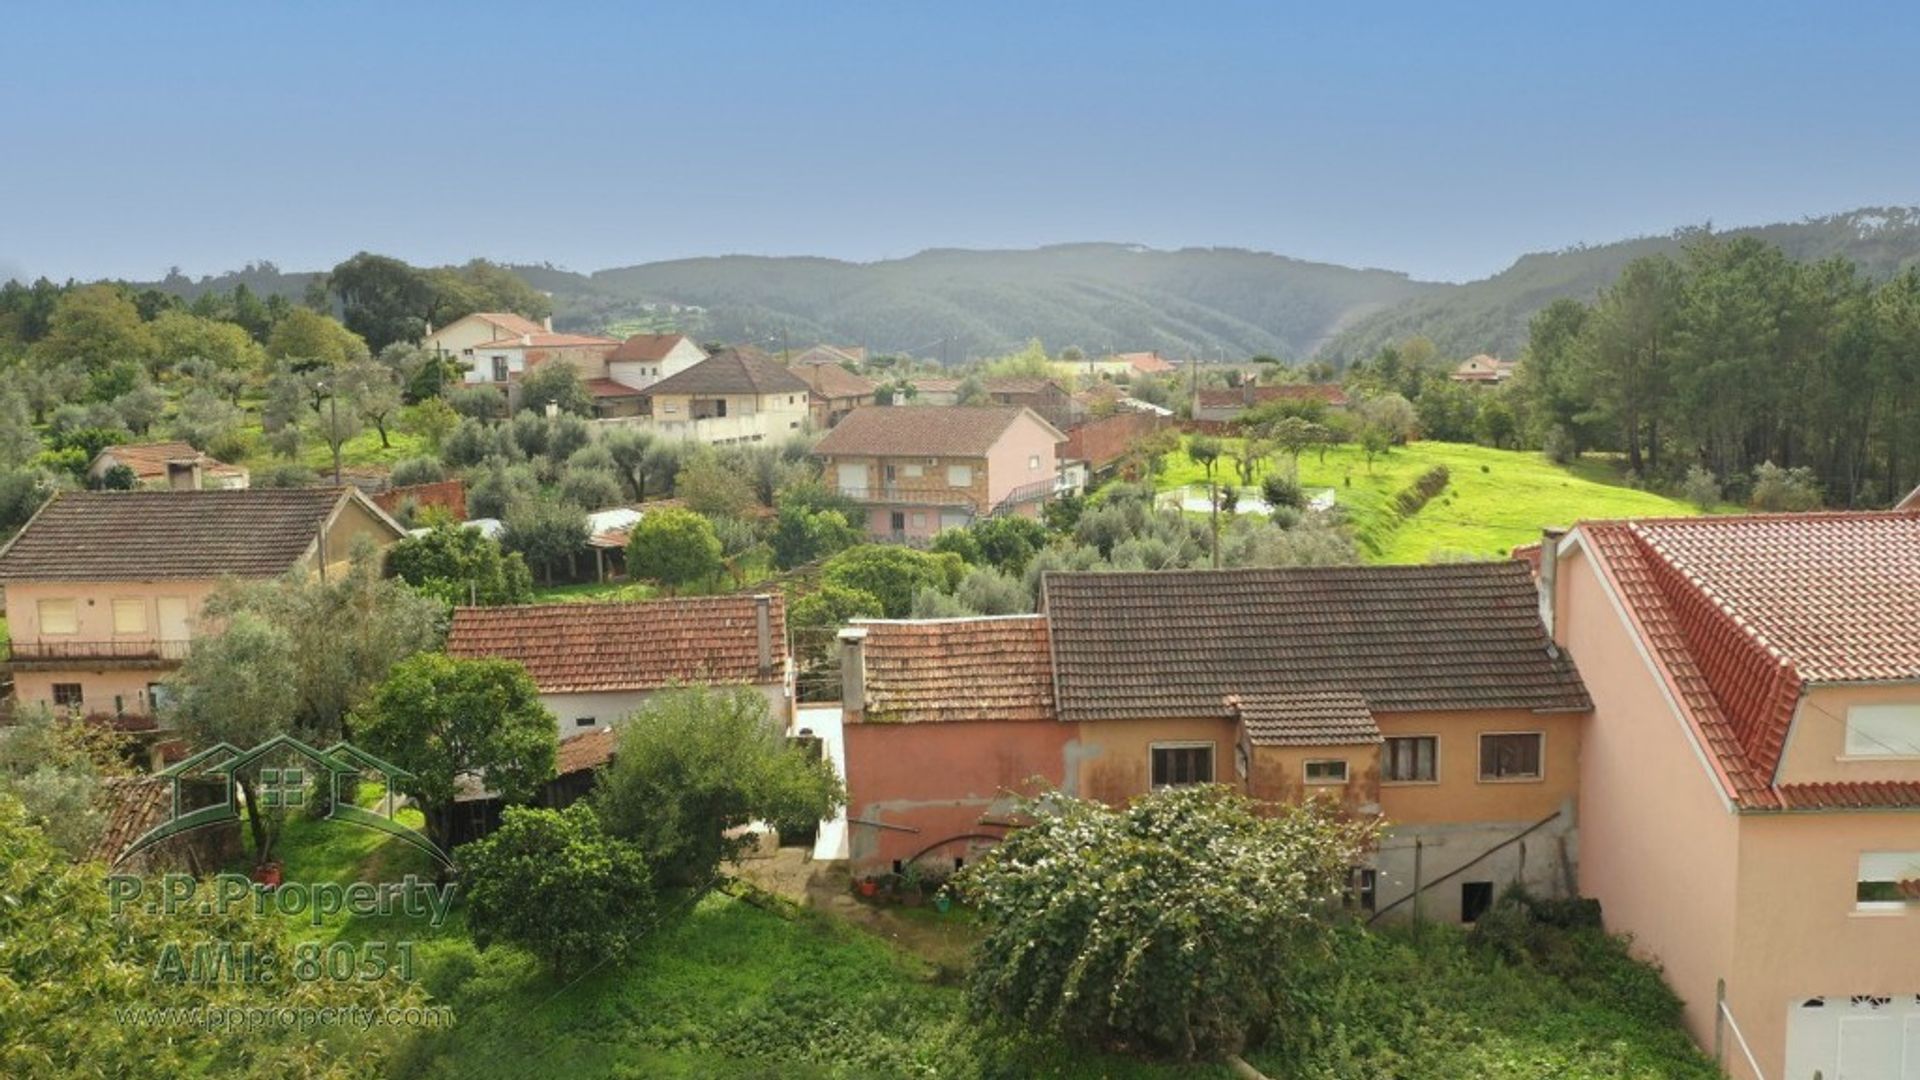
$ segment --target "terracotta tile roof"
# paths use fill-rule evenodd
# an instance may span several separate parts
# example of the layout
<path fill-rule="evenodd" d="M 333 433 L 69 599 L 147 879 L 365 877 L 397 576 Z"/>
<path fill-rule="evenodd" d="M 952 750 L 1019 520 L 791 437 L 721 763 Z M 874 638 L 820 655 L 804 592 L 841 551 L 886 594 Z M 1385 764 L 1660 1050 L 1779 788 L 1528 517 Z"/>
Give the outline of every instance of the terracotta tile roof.
<path fill-rule="evenodd" d="M 1784 784 L 1779 786 L 1778 793 L 1782 807 L 1791 810 L 1852 809 L 1879 809 L 1920 807 L 1920 782 L 1841 782 Z"/>
<path fill-rule="evenodd" d="M 504 337 L 475 346 L 476 349 L 530 348 L 558 348 L 600 346 L 611 347 L 620 344 L 614 339 L 598 336 L 547 332 L 543 331 Z"/>
<path fill-rule="evenodd" d="M 982 380 L 982 387 L 989 394 L 1024 395 L 1049 395 L 1054 394 L 1065 396 L 1065 390 L 1051 379 L 1036 377 L 1002 377 Z"/>
<path fill-rule="evenodd" d="M 867 358 L 867 350 L 863 347 L 840 347 L 822 344 L 811 347 L 793 356 L 790 362 L 792 366 L 835 365 L 846 363 L 862 364 Z"/>
<path fill-rule="evenodd" d="M 582 385 L 592 397 L 600 399 L 638 398 L 646 396 L 647 391 L 635 388 L 608 378 L 591 378 L 582 381 Z"/>
<path fill-rule="evenodd" d="M 153 775 L 109 778 L 100 781 L 94 801 L 103 814 L 104 824 L 102 833 L 89 850 L 88 857 L 111 864 L 138 838 L 170 818 L 172 811 L 173 784 L 169 778 Z"/>
<path fill-rule="evenodd" d="M 184 441 L 170 441 L 136 444 L 122 444 L 104 448 L 99 456 L 110 456 L 116 463 L 127 465 L 140 480 L 162 479 L 168 475 L 168 463 L 173 462 L 197 462 L 205 474 L 231 476 L 244 474 L 247 470 L 220 461 L 205 454 Z"/>
<path fill-rule="evenodd" d="M 676 683 L 774 683 L 782 680 L 787 656 L 784 600 L 778 593 L 772 595 L 769 619 L 773 673 L 759 671 L 755 596 L 683 598 L 631 603 L 567 603 L 498 607 L 462 607 L 455 610 L 445 649 L 451 656 L 498 657 L 520 661 L 543 693 L 650 690 Z"/>
<path fill-rule="evenodd" d="M 1051 573 L 1043 580 L 1044 608 L 1050 617 L 1059 710 L 1062 720 L 1230 716 L 1227 697 L 1337 691 L 1361 695 L 1372 712 L 1485 709 L 1586 710 L 1591 704 L 1570 660 L 1552 654 L 1538 615 L 1537 593 L 1525 566 L 1514 561 L 1413 566 L 1336 567 L 1133 573 Z"/>
<path fill-rule="evenodd" d="M 1321 746 L 1381 743 L 1382 735 L 1363 695 L 1347 691 L 1305 691 L 1291 694 L 1252 694 L 1229 698 L 1229 707 L 1241 718 L 1250 740 L 1257 745 L 1282 746 Z"/>
<path fill-rule="evenodd" d="M 501 337 L 517 337 L 524 334 L 539 334 L 547 332 L 547 328 L 541 323 L 527 318 L 516 313 L 475 313 L 468 317 L 477 319 L 495 327 Z"/>
<path fill-rule="evenodd" d="M 0 554 L 0 580 L 54 580 L 87 581 L 207 579 L 224 576 L 267 577 L 284 573 L 305 555 L 343 499 L 365 497 L 337 488 L 317 488 L 178 491 L 64 492 L 51 499 Z M 368 511 L 387 521 L 384 514 L 367 502 Z"/>
<path fill-rule="evenodd" d="M 690 340 L 683 334 L 634 334 L 625 339 L 607 358 L 610 362 L 629 361 L 658 361 L 663 359 L 682 342 Z"/>
<path fill-rule="evenodd" d="M 859 621 L 854 625 L 865 628 L 866 720 L 872 722 L 1004 721 L 1042 721 L 1054 719 L 1052 671 L 1045 616 L 1025 615 L 920 621 Z"/>
<path fill-rule="evenodd" d="M 1045 421 L 1024 406 L 996 406 L 872 406 L 855 408 L 814 447 L 817 455 L 900 455 L 984 457 L 1023 414 L 1044 425 Z M 1056 438 L 1066 438 L 1056 431 Z"/>
<path fill-rule="evenodd" d="M 1577 527 L 1658 662 L 1734 800 L 1744 806 L 1768 809 L 1780 805 L 1781 793 L 1770 787 L 1803 686 L 1822 681 L 1906 681 L 1920 676 L 1920 512 L 1761 515 L 1584 523 Z"/>
<path fill-rule="evenodd" d="M 561 740 L 557 747 L 555 761 L 555 776 L 561 776 L 602 767 L 610 763 L 617 748 L 618 738 L 617 732 L 609 726 L 600 728 Z"/>
<path fill-rule="evenodd" d="M 1197 391 L 1196 405 L 1201 408 L 1224 408 L 1249 407 L 1279 401 L 1299 401 L 1318 400 L 1331 407 L 1343 407 L 1350 403 L 1341 386 L 1333 384 L 1282 384 Z"/>
<path fill-rule="evenodd" d="M 1158 374 L 1176 370 L 1176 365 L 1160 357 L 1156 351 L 1117 354 L 1115 359 L 1126 362 L 1131 369 L 1139 373 Z"/>
<path fill-rule="evenodd" d="M 682 394 L 746 394 L 807 393 L 811 388 L 795 374 L 774 362 L 753 357 L 735 350 L 724 350 L 648 387 L 649 395 Z"/>
<path fill-rule="evenodd" d="M 832 363 L 799 365 L 797 362 L 791 371 L 809 385 L 814 392 L 827 399 L 856 398 L 870 396 L 875 392 L 876 386 L 873 382 Z"/>

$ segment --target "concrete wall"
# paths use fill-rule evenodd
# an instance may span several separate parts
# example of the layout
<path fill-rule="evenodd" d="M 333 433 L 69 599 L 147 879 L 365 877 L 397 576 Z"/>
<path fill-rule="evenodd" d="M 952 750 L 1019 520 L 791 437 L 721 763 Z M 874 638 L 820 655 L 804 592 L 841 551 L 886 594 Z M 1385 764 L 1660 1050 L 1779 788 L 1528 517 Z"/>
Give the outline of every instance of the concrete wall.
<path fill-rule="evenodd" d="M 809 395 L 802 390 L 791 393 L 756 395 L 698 395 L 670 394 L 651 397 L 651 419 L 660 434 L 714 444 L 732 442 L 779 440 L 803 430 L 809 419 Z M 726 416 L 717 416 L 713 402 L 726 401 Z"/>
<path fill-rule="evenodd" d="M 541 693 L 541 702 L 555 717 L 558 736 L 564 740 L 603 726 L 616 726 L 639 708 L 659 690 L 553 694 Z M 776 681 L 756 686 L 769 701 L 771 716 L 784 731 L 791 721 L 792 701 L 783 683 Z M 583 718 L 592 719 L 592 723 L 584 726 L 576 722 Z"/>
<path fill-rule="evenodd" d="M 140 664 L 127 660 L 107 662 L 33 663 L 34 670 L 14 670 L 15 697 L 22 705 L 52 705 L 54 683 L 80 683 L 86 712 L 115 713 L 116 697 L 123 712 L 147 714 L 153 709 L 146 687 L 167 675 L 184 655 L 179 645 L 198 632 L 193 624 L 214 581 L 164 581 L 160 582 L 14 582 L 5 589 L 7 623 L 13 643 L 26 647 L 72 643 L 77 649 L 99 644 L 132 653 L 152 644 L 167 659 Z M 42 635 L 39 624 L 39 600 L 74 599 L 78 632 L 67 635 Z M 145 612 L 146 628 L 142 633 L 118 634 L 113 633 L 113 600 L 137 600 Z M 184 633 L 173 626 L 162 632 L 160 612 L 162 598 L 188 611 L 188 630 Z"/>
<path fill-rule="evenodd" d="M 1910 705 L 1920 707 L 1920 685 L 1881 685 L 1810 686 L 1795 709 L 1777 780 L 1781 783 L 1868 781 L 1920 782 L 1920 757 L 1848 756 L 1846 742 L 1847 716 L 1851 705 Z"/>
<path fill-rule="evenodd" d="M 987 453 L 987 508 L 991 509 L 1017 488 L 1055 478 L 1057 474 L 1056 443 L 1054 434 L 1047 425 L 1032 415 L 1022 415 L 1010 425 Z"/>
<path fill-rule="evenodd" d="M 1524 710 L 1492 710 L 1480 712 L 1386 713 L 1375 716 L 1384 736 L 1432 735 L 1438 737 L 1437 781 L 1432 783 L 1381 781 L 1380 808 L 1389 821 L 1403 824 L 1538 821 L 1572 799 L 1579 788 L 1580 737 L 1585 715 L 1532 713 Z M 1539 732 L 1544 735 L 1543 776 L 1538 780 L 1481 780 L 1479 773 L 1479 736 L 1485 733 Z"/>

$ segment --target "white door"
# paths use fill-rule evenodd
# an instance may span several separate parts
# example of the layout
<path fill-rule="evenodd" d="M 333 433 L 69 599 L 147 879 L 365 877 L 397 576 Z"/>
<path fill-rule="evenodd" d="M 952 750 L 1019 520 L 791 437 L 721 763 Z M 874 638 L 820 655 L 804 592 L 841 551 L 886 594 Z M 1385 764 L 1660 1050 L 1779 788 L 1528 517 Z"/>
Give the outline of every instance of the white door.
<path fill-rule="evenodd" d="M 837 466 L 836 472 L 839 490 L 847 494 L 864 495 L 868 482 L 868 473 L 866 464 L 843 464 Z"/>
<path fill-rule="evenodd" d="M 182 642 L 189 639 L 190 606 L 186 597 L 159 597 L 157 603 L 159 630 L 159 639 L 165 642 Z"/>
<path fill-rule="evenodd" d="M 1831 996 L 1807 999 L 1789 1010 L 1786 1053 L 1788 1080 L 1807 1080 L 1817 1075 L 1825 1080 L 1920 1080 L 1920 998 L 1910 994 L 1890 996 Z"/>

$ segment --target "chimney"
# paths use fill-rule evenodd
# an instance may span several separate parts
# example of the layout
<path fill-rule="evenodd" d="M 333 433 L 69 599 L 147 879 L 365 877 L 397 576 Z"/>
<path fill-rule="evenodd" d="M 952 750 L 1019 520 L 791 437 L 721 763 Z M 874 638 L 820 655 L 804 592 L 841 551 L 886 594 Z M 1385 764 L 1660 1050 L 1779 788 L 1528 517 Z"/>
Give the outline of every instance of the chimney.
<path fill-rule="evenodd" d="M 532 334 L 523 333 L 521 336 L 521 342 L 522 346 L 531 346 L 532 342 Z"/>
<path fill-rule="evenodd" d="M 771 674 L 774 668 L 773 653 L 771 634 L 771 608 L 772 596 L 768 594 L 758 594 L 754 596 L 758 656 L 758 669 L 761 676 L 765 677 Z"/>
<path fill-rule="evenodd" d="M 544 412 L 545 417 L 550 420 L 556 418 L 559 413 L 557 402 L 549 402 L 545 405 Z"/>
<path fill-rule="evenodd" d="M 553 333 L 553 323 L 552 316 L 548 315 L 543 318 L 543 326 L 546 333 Z"/>
<path fill-rule="evenodd" d="M 859 722 L 863 717 L 865 705 L 864 644 L 868 631 L 862 627 L 846 627 L 837 634 L 841 645 L 842 706 L 843 718 L 852 722 Z"/>
<path fill-rule="evenodd" d="M 1537 584 L 1539 596 L 1539 614 L 1548 636 L 1550 649 L 1557 655 L 1558 649 L 1556 638 L 1557 548 L 1567 531 L 1563 529 L 1550 527 L 1543 530 L 1540 552 L 1540 563 Z"/>
<path fill-rule="evenodd" d="M 169 488 L 176 491 L 194 491 L 201 490 L 203 486 L 202 466 L 197 459 L 170 460 L 166 463 Z"/>

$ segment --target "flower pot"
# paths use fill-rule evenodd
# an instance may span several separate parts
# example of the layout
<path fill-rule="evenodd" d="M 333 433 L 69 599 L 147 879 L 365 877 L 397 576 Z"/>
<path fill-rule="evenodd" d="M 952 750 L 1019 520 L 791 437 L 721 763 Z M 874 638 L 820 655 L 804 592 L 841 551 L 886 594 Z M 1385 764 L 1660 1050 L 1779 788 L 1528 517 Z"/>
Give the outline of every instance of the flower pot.
<path fill-rule="evenodd" d="M 269 888 L 277 888 L 282 882 L 283 865 L 277 861 L 266 863 L 256 867 L 253 872 L 253 879 L 256 883 Z"/>
<path fill-rule="evenodd" d="M 875 878 L 867 877 L 858 881 L 856 885 L 859 895 L 865 898 L 873 898 L 879 892 L 879 883 Z"/>
<path fill-rule="evenodd" d="M 940 893 L 933 898 L 933 902 L 936 909 L 939 913 L 945 914 L 950 910 L 952 903 L 951 897 L 945 893 Z"/>

